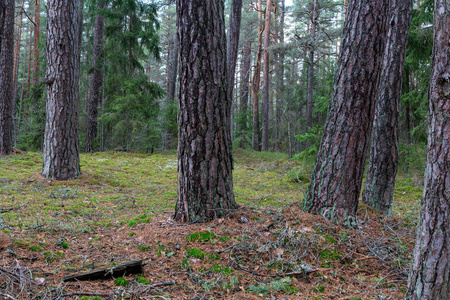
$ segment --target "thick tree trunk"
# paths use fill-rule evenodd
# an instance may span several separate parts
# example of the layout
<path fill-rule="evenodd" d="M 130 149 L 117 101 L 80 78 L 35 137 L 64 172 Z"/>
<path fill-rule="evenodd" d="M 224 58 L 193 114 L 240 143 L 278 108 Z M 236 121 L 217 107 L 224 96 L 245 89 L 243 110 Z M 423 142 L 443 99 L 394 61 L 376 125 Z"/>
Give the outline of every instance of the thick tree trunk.
<path fill-rule="evenodd" d="M 46 77 L 47 89 L 46 124 L 44 137 L 43 166 L 42 176 L 58 180 L 66 180 L 80 176 L 78 129 L 78 98 L 78 85 L 79 73 L 77 56 L 79 52 L 79 17 L 78 10 L 79 1 L 63 0 L 51 0 L 47 1 L 48 9 L 47 32 L 47 72 Z"/>
<path fill-rule="evenodd" d="M 264 48 L 264 57 L 263 80 L 263 91 L 262 114 L 262 151 L 268 151 L 269 149 L 268 139 L 269 131 L 269 84 L 270 86 L 269 76 L 270 64 L 269 60 L 270 52 L 269 54 L 270 32 L 271 15 L 272 7 L 272 0 L 267 0 L 266 9 L 265 21 Z"/>
<path fill-rule="evenodd" d="M 356 214 L 362 181 L 365 160 L 369 144 L 374 111 L 386 41 L 386 28 L 389 0 L 372 1 L 368 0 L 358 1 L 354 0 L 349 3 L 349 16 L 345 23 L 345 33 L 334 82 L 334 91 L 331 101 L 320 147 L 306 197 L 302 203 L 305 210 L 325 217 L 335 223 L 350 227 L 356 227 Z"/>
<path fill-rule="evenodd" d="M 192 223 L 205 222 L 224 215 L 231 209 L 237 208 L 233 192 L 232 167 L 232 151 L 230 127 L 231 102 L 229 98 L 227 87 L 228 79 L 227 75 L 226 48 L 224 13 L 224 4 L 222 0 L 177 0 L 177 24 L 180 47 L 180 59 L 181 63 L 180 78 L 179 112 L 178 117 L 179 128 L 178 139 L 178 196 L 174 217 L 175 221 Z"/>
<path fill-rule="evenodd" d="M 94 151 L 93 144 L 97 137 L 98 115 L 98 108 L 100 97 L 100 89 L 102 86 L 102 76 L 101 56 L 103 44 L 104 17 L 98 12 L 95 17 L 94 41 L 93 46 L 93 58 L 92 63 L 93 69 L 91 77 L 91 83 L 89 97 L 90 95 L 89 101 L 88 120 L 86 137 L 85 148 L 86 153 Z M 99 3 L 98 10 L 102 9 L 104 5 Z"/>
<path fill-rule="evenodd" d="M 429 96 L 429 123 L 428 150 L 425 185 L 414 253 L 414 260 L 408 284 L 407 299 L 442 300 L 450 299 L 450 166 L 450 57 L 450 48 L 448 42 L 450 38 L 450 6 L 447 0 L 435 0 L 434 12 L 435 16 L 434 27 L 434 44 L 432 68 Z"/>
<path fill-rule="evenodd" d="M 314 0 L 311 15 L 310 39 L 308 53 L 308 69 L 307 92 L 307 96 L 306 115 L 307 119 L 306 122 L 306 126 L 310 128 L 313 127 L 313 102 L 314 80 L 314 76 L 315 60 L 314 62 L 315 54 L 315 47 L 316 31 L 318 15 L 318 0 Z"/>
<path fill-rule="evenodd" d="M 282 104 L 284 96 L 284 64 L 285 52 L 283 48 L 284 46 L 284 33 L 285 11 L 285 0 L 282 0 L 281 3 L 280 15 L 279 32 L 279 43 L 280 47 L 278 51 L 278 57 L 276 75 L 277 80 L 276 83 L 276 150 L 279 151 L 282 137 L 281 133 L 282 115 Z"/>
<path fill-rule="evenodd" d="M 0 155 L 8 155 L 12 153 L 13 121 L 13 114 L 12 110 L 13 104 L 13 69 L 14 47 L 14 22 L 15 0 L 5 0 L 0 3 Z"/>
<path fill-rule="evenodd" d="M 391 216 L 392 210 L 392 202 L 398 163 L 398 116 L 402 89 L 403 69 L 405 60 L 408 32 L 410 24 L 412 5 L 412 0 L 391 0 L 389 11 L 389 29 L 383 64 L 380 86 L 375 111 L 371 142 L 369 166 L 362 197 L 362 202 L 369 205 L 385 216 Z"/>
<path fill-rule="evenodd" d="M 13 121 L 13 76 L 14 40 L 14 20 L 15 0 L 5 0 L 0 3 L 0 155 L 8 155 L 12 153 Z"/>

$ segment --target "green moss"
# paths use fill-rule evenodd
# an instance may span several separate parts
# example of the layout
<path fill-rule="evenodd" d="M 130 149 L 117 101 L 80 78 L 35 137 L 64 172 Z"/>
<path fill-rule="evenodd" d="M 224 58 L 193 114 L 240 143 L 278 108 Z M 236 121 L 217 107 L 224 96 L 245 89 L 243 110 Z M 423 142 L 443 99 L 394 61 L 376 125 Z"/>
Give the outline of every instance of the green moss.
<path fill-rule="evenodd" d="M 152 282 L 144 277 L 138 276 L 137 275 L 136 281 L 141 284 L 150 285 Z"/>
<path fill-rule="evenodd" d="M 338 260 L 342 257 L 341 256 L 337 251 L 329 249 L 327 249 L 319 252 L 319 256 L 324 260 L 331 260 L 333 261 Z"/>
<path fill-rule="evenodd" d="M 142 251 L 146 251 L 151 249 L 151 246 L 146 245 L 143 245 L 139 246 L 136 248 Z"/>
<path fill-rule="evenodd" d="M 327 242 L 332 244 L 336 244 L 337 242 L 337 241 L 333 236 L 329 235 L 325 235 L 324 237 Z"/>
<path fill-rule="evenodd" d="M 34 246 L 29 246 L 29 250 L 35 252 L 42 252 L 44 249 L 38 246 L 32 245 Z"/>
<path fill-rule="evenodd" d="M 186 248 L 187 252 L 186 257 L 190 258 L 191 257 L 197 258 L 199 259 L 203 259 L 208 254 L 197 248 Z"/>
<path fill-rule="evenodd" d="M 128 286 L 129 282 L 129 281 L 122 277 L 118 277 L 115 281 L 116 286 L 120 286 L 124 287 Z"/>

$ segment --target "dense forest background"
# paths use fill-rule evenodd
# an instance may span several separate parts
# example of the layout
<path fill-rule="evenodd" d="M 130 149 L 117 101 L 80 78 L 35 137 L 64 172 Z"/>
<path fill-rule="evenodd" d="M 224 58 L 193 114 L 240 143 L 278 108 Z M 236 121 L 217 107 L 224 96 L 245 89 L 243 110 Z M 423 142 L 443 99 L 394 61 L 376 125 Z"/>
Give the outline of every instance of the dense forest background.
<path fill-rule="evenodd" d="M 342 27 L 346 12 L 346 4 L 342 1 L 325 0 L 288 2 L 275 0 L 267 10 L 265 1 L 244 1 L 232 106 L 232 137 L 234 147 L 261 149 L 261 133 L 266 134 L 268 142 L 266 150 L 285 152 L 299 159 L 313 160 L 317 152 L 327 112 L 342 34 Z M 81 45 L 79 102 L 80 150 L 103 151 L 115 149 L 149 151 L 175 149 L 177 145 L 177 79 L 176 11 L 174 1 L 100 1 L 86 0 L 84 4 Z M 18 150 L 42 151 L 45 121 L 45 78 L 46 60 L 45 49 L 47 13 L 45 1 L 23 1 L 16 1 L 14 71 L 14 145 Z M 427 97 L 430 73 L 433 31 L 432 27 L 433 1 L 415 1 L 409 36 L 400 110 L 400 164 L 403 169 L 423 170 L 425 162 L 424 157 L 427 134 Z M 98 96 L 92 89 L 92 76 L 99 69 Z M 264 121 L 261 109 L 267 101 L 268 119 Z M 92 123 L 98 117 L 97 134 L 92 135 Z M 261 59 L 266 48 L 270 55 L 268 61 Z M 262 96 L 266 84 L 269 92 L 267 100 Z M 226 16 L 229 16 L 230 2 L 226 1 Z M 265 16 L 270 12 L 270 24 L 265 23 Z M 270 33 L 266 42 L 264 33 L 267 29 Z M 268 82 L 264 81 L 264 72 L 268 72 Z M 264 133 L 264 125 L 269 129 Z"/>

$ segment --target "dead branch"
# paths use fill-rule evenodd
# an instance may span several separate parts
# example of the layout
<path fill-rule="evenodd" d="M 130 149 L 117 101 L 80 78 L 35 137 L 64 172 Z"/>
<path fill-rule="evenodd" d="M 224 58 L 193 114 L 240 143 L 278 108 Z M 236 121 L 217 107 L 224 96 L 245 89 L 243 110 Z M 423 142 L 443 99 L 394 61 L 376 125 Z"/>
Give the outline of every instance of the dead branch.
<path fill-rule="evenodd" d="M 0 292 L 0 296 L 2 296 L 12 300 L 18 300 L 16 298 L 8 294 Z"/>
<path fill-rule="evenodd" d="M 73 293 L 68 293 L 56 296 L 57 297 L 52 298 L 52 300 L 55 300 L 63 297 L 78 296 L 97 296 L 105 298 L 111 298 L 115 295 L 114 294 L 113 292 L 109 293 L 100 293 L 82 292 L 71 292 Z"/>

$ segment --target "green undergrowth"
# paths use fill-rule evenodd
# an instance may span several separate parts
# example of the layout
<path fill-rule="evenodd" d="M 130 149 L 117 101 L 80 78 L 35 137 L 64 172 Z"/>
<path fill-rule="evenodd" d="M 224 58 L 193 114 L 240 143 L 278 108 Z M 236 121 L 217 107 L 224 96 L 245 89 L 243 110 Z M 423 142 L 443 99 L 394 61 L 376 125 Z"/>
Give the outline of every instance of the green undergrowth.
<path fill-rule="evenodd" d="M 63 231 L 70 231 L 82 233 L 95 231 L 97 227 L 126 226 L 132 227 L 141 226 L 152 221 L 152 217 L 163 211 L 172 211 L 177 198 L 177 161 L 175 153 L 157 154 L 114 152 L 105 152 L 80 155 L 82 176 L 75 180 L 57 182 L 44 179 L 40 176 L 42 161 L 42 154 L 27 152 L 0 158 L 0 192 L 3 196 L 0 203 L 0 208 L 15 208 L 2 214 L 3 222 L 11 227 L 18 227 L 23 229 L 38 228 L 54 232 Z M 236 201 L 252 208 L 277 207 L 302 200 L 309 181 L 311 162 L 291 161 L 285 154 L 235 149 L 234 154 L 234 189 Z M 423 176 L 415 172 L 406 174 L 402 171 L 398 175 L 394 197 L 394 216 L 401 216 L 413 223 L 418 213 L 422 189 Z M 208 240 L 219 241 L 225 237 L 211 237 L 204 233 L 199 233 L 189 238 L 203 242 Z"/>

